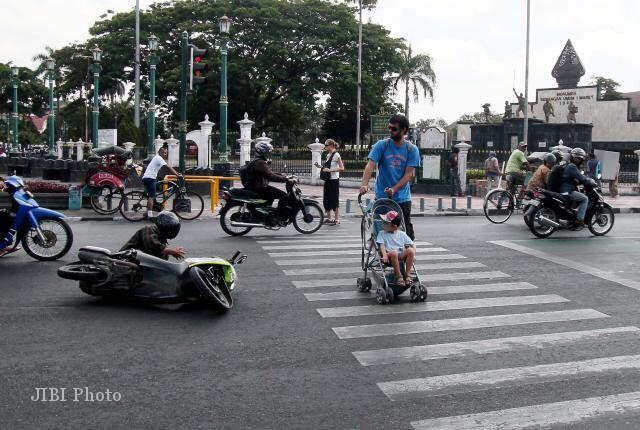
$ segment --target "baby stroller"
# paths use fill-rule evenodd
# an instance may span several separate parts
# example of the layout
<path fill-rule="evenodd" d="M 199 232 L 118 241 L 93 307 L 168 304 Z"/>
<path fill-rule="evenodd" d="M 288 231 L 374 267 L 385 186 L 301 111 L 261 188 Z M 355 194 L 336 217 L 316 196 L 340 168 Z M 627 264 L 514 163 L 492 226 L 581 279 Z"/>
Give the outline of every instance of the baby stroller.
<path fill-rule="evenodd" d="M 410 288 L 410 301 L 425 301 L 427 297 L 427 289 L 421 282 L 415 266 L 408 269 L 404 267 L 404 262 L 400 262 L 401 271 L 409 270 L 407 277 L 412 279 L 412 286 L 400 285 L 396 284 L 393 269 L 390 264 L 383 263 L 380 253 L 379 244 L 375 243 L 378 233 L 382 228 L 383 222 L 380 217 L 390 211 L 395 211 L 402 214 L 402 210 L 398 203 L 389 199 L 379 199 L 370 204 L 368 199 L 366 203 L 362 203 L 362 195 L 358 195 L 358 202 L 363 214 L 361 225 L 361 237 L 362 241 L 361 264 L 364 276 L 357 279 L 357 289 L 362 292 L 369 292 L 372 287 L 372 278 L 376 285 L 376 300 L 378 304 L 386 304 L 394 302 L 395 298 Z M 404 218 L 401 216 L 400 230 L 405 231 Z"/>

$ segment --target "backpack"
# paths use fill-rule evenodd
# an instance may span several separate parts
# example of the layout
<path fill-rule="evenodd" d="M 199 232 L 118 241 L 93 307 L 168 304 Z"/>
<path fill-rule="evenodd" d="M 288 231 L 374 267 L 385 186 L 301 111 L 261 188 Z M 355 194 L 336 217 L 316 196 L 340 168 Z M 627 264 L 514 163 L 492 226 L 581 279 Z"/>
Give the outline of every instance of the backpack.
<path fill-rule="evenodd" d="M 253 176 L 253 165 L 255 160 L 247 163 L 239 168 L 239 174 L 242 184 L 244 188 L 248 188 L 252 182 Z"/>
<path fill-rule="evenodd" d="M 563 181 L 563 173 L 566 165 L 556 165 L 549 174 L 548 179 L 548 183 L 547 188 L 548 186 L 549 191 L 555 192 L 559 192 Z"/>

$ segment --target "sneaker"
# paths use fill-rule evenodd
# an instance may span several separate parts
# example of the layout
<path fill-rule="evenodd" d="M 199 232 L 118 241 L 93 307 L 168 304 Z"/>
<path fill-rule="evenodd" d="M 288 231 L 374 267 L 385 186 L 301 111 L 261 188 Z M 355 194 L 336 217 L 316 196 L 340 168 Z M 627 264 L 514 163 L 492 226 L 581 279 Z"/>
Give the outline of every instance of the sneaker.
<path fill-rule="evenodd" d="M 586 225 L 584 221 L 585 220 L 576 220 L 575 224 L 577 227 L 581 227 L 582 228 L 586 227 Z"/>

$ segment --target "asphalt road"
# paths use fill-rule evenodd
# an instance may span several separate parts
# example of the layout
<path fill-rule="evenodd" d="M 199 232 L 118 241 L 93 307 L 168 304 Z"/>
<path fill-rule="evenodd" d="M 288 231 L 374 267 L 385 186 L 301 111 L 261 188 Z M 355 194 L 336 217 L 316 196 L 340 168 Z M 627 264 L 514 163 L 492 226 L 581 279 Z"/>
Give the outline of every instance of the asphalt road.
<path fill-rule="evenodd" d="M 393 305 L 377 306 L 372 295 L 352 293 L 359 266 L 359 219 L 349 219 L 308 238 L 293 231 L 253 232 L 246 238 L 227 238 L 213 219 L 185 223 L 176 244 L 188 248 L 190 256 L 230 255 L 238 248 L 250 256 L 240 268 L 235 309 L 222 316 L 200 306 L 149 306 L 106 301 L 83 294 L 73 282 L 56 278 L 57 266 L 73 260 L 79 246 L 91 244 L 116 249 L 140 226 L 121 222 L 83 222 L 73 224 L 75 246 L 62 262 L 35 263 L 22 252 L 0 259 L 0 427 L 8 429 L 69 428 L 361 429 L 563 428 L 640 428 L 640 261 L 640 218 L 636 215 L 620 215 L 610 236 L 595 239 L 586 232 L 562 233 L 545 240 L 534 239 L 518 218 L 505 225 L 492 225 L 480 217 L 433 217 L 414 220 L 419 246 L 419 271 L 431 292 L 426 305 L 411 305 L 405 296 Z M 32 402 L 37 387 L 67 387 L 67 402 Z M 73 387 L 93 392 L 119 392 L 121 401 L 74 401 Z"/>

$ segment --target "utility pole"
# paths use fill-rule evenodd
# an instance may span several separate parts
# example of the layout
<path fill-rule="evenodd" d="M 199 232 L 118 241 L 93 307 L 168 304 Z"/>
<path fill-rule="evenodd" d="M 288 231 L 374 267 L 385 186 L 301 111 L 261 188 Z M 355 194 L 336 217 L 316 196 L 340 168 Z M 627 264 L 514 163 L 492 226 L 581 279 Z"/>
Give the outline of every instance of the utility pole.
<path fill-rule="evenodd" d="M 136 127 L 140 127 L 140 17 L 139 0 L 136 0 L 135 19 L 135 42 L 136 46 L 135 53 L 135 90 L 134 123 Z"/>
<path fill-rule="evenodd" d="M 356 126 L 356 152 L 358 159 L 360 152 L 360 145 L 361 123 L 361 101 L 362 79 L 362 10 L 362 0 L 358 0 L 359 4 L 359 25 L 358 48 L 358 63 L 357 86 L 357 106 L 356 113 L 357 111 Z"/>
<path fill-rule="evenodd" d="M 528 145 L 528 122 L 529 114 L 528 91 L 529 69 L 529 49 L 530 27 L 530 0 L 527 0 L 527 9 L 526 40 L 526 53 L 525 76 L 525 102 L 524 117 L 523 138 L 523 142 Z"/>
<path fill-rule="evenodd" d="M 178 129 L 179 131 L 179 171 L 184 174 L 185 166 L 186 136 L 187 128 L 187 88 L 189 84 L 187 73 L 189 49 L 188 42 L 188 32 L 184 31 L 181 38 L 181 76 L 180 97 L 179 101 L 180 105 L 180 120 Z"/>

